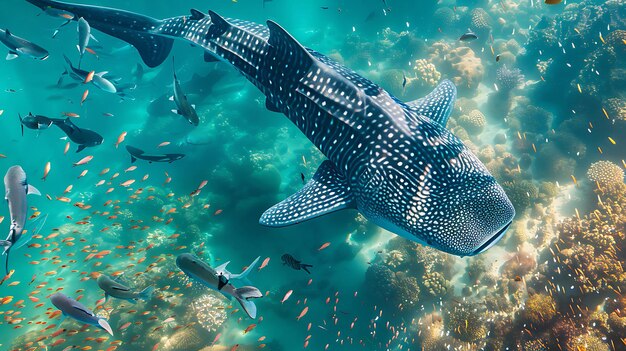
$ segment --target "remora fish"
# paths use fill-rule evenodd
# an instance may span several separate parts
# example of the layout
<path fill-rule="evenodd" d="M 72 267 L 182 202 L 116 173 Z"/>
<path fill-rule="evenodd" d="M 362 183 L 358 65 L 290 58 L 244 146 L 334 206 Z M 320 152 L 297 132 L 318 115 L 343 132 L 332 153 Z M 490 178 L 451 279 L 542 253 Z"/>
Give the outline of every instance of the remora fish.
<path fill-rule="evenodd" d="M 78 145 L 76 152 L 78 153 L 87 147 L 92 147 L 100 145 L 103 141 L 103 137 L 101 135 L 94 131 L 87 129 L 80 128 L 73 123 L 69 117 L 63 120 L 53 121 L 53 124 L 60 128 L 67 136 L 70 140 Z"/>
<path fill-rule="evenodd" d="M 78 19 L 77 29 L 78 35 L 78 41 L 77 48 L 79 52 L 80 56 L 79 61 L 78 68 L 80 68 L 85 51 L 89 43 L 91 33 L 91 29 L 89 23 L 82 17 Z"/>
<path fill-rule="evenodd" d="M 58 81 L 57 86 L 61 86 L 64 75 L 68 75 L 75 80 L 81 82 L 85 81 L 90 72 L 74 67 L 68 57 L 64 55 L 64 58 L 68 66 L 62 74 Z M 108 72 L 101 72 L 93 75 L 91 82 L 97 87 L 105 92 L 114 93 L 114 94 L 118 92 L 117 89 L 113 83 L 104 77 Z"/>
<path fill-rule="evenodd" d="M 227 297 L 233 296 L 241 305 L 250 318 L 256 318 L 257 310 L 256 305 L 250 299 L 263 297 L 263 295 L 256 287 L 250 286 L 244 286 L 240 288 L 235 288 L 225 275 L 221 274 L 195 256 L 187 253 L 179 255 L 176 259 L 176 264 L 186 275 L 211 289 L 219 291 Z"/>
<path fill-rule="evenodd" d="M 30 111 L 27 116 L 22 118 L 22 117 L 19 113 L 18 115 L 21 125 L 22 137 L 24 134 L 24 127 L 35 130 L 42 130 L 47 129 L 56 121 L 60 121 L 60 119 L 55 119 L 40 115 L 33 115 Z"/>
<path fill-rule="evenodd" d="M 80 322 L 98 327 L 106 331 L 113 336 L 112 330 L 109 324 L 105 318 L 97 316 L 90 310 L 79 302 L 61 293 L 56 293 L 50 296 L 50 300 L 54 306 L 60 310 L 64 317 L 70 317 Z"/>
<path fill-rule="evenodd" d="M 170 163 L 177 160 L 181 159 L 186 155 L 182 154 L 161 154 L 153 155 L 147 154 L 142 150 L 132 146 L 127 145 L 126 148 L 129 153 L 130 153 L 131 157 L 131 163 L 133 163 L 138 159 L 146 160 L 150 163 L 155 162 L 168 162 Z"/>
<path fill-rule="evenodd" d="M 5 198 L 8 204 L 11 221 L 9 232 L 6 240 L 0 240 L 0 246 L 4 247 L 3 255 L 6 255 L 5 266 L 6 273 L 8 274 L 8 263 L 10 250 L 14 248 L 16 249 L 29 242 L 33 234 L 37 229 L 33 228 L 27 235 L 23 235 L 28 212 L 27 195 L 29 194 L 42 195 L 34 186 L 28 184 L 26 175 L 21 166 L 16 165 L 9 168 L 4 178 L 5 192 Z M 45 222 L 45 216 L 40 220 Z"/>
<path fill-rule="evenodd" d="M 149 300 L 154 290 L 154 287 L 150 286 L 139 292 L 133 290 L 120 283 L 117 279 L 111 279 L 108 275 L 102 274 L 97 278 L 97 283 L 100 288 L 105 292 L 105 299 L 108 299 L 109 296 L 120 299 L 126 300 L 133 303 L 140 299 L 147 301 Z"/>
<path fill-rule="evenodd" d="M 377 85 L 320 53 L 304 47 L 274 21 L 267 21 L 267 27 L 242 20 L 224 18 L 210 10 L 208 16 L 197 10 L 191 10 L 191 15 L 159 20 L 126 11 L 87 5 L 69 4 L 51 0 L 26 0 L 42 8 L 48 6 L 71 12 L 88 20 L 92 27 L 132 44 L 148 66 L 153 67 L 163 62 L 171 50 L 173 39 L 185 40 L 205 49 L 205 60 L 221 60 L 230 63 L 266 96 L 266 108 L 284 113 L 327 157 L 314 176 L 300 191 L 266 211 L 260 219 L 260 224 L 276 227 L 298 223 L 346 208 L 356 209 L 373 222 L 401 236 L 455 255 L 468 256 L 483 252 L 500 240 L 510 225 L 515 214 L 513 206 L 502 188 L 475 155 L 456 137 L 445 128 L 456 98 L 456 87 L 446 79 L 426 97 L 407 103 L 402 102 Z"/>
<path fill-rule="evenodd" d="M 172 59 L 173 67 L 173 78 L 174 94 L 171 99 L 171 100 L 175 102 L 177 108 L 171 111 L 182 116 L 191 124 L 198 127 L 199 122 L 199 118 L 196 112 L 194 105 L 190 104 L 186 96 L 183 91 L 180 83 L 176 75 L 175 67 L 174 63 L 174 59 Z"/>
<path fill-rule="evenodd" d="M 41 60 L 46 60 L 49 56 L 48 51 L 41 47 L 25 39 L 12 35 L 8 29 L 4 30 L 0 29 L 0 41 L 9 48 L 9 52 L 6 57 L 7 60 L 11 60 L 16 58 L 19 56 L 25 56 Z"/>

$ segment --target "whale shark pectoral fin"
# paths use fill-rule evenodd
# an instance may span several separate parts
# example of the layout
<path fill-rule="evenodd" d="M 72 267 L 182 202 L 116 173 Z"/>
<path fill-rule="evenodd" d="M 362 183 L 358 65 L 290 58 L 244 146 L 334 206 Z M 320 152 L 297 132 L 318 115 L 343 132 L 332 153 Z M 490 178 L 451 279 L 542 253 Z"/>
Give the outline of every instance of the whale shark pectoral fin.
<path fill-rule="evenodd" d="M 312 179 L 300 190 L 286 199 L 267 210 L 260 218 L 259 223 L 266 226 L 277 227 L 287 226 L 301 222 L 343 209 L 356 207 L 350 188 L 344 176 L 339 173 L 334 165 L 331 161 L 325 160 L 320 166 Z"/>
<path fill-rule="evenodd" d="M 86 148 L 86 145 L 82 144 L 78 145 L 76 152 L 77 153 L 78 153 Z"/>
<path fill-rule="evenodd" d="M 424 97 L 408 103 L 407 104 L 412 111 L 427 117 L 433 121 L 445 127 L 452 111 L 455 103 L 457 91 L 455 86 L 450 80 L 443 80 L 431 93 Z"/>
<path fill-rule="evenodd" d="M 281 112 L 279 108 L 273 103 L 267 99 L 265 105 L 268 110 L 272 112 L 276 112 L 280 113 Z"/>

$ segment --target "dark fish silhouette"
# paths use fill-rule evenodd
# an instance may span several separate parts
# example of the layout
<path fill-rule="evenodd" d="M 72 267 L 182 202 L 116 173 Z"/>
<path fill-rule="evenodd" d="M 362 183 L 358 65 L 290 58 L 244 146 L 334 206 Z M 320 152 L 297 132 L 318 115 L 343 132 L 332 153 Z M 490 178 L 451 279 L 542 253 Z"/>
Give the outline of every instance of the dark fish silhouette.
<path fill-rule="evenodd" d="M 21 125 L 22 137 L 24 134 L 24 127 L 35 130 L 42 130 L 47 129 L 55 122 L 62 122 L 62 119 L 55 119 L 40 115 L 34 115 L 30 112 L 26 117 L 22 117 L 19 113 L 18 115 L 20 120 Z"/>
<path fill-rule="evenodd" d="M 459 39 L 459 41 L 465 41 L 463 42 L 472 41 L 478 39 L 478 37 L 475 33 L 468 29 L 468 32 L 464 33 Z"/>
<path fill-rule="evenodd" d="M 153 155 L 147 154 L 142 150 L 132 146 L 127 145 L 126 148 L 129 153 L 130 153 L 131 157 L 131 163 L 133 163 L 138 159 L 146 160 L 150 163 L 155 162 L 167 162 L 171 163 L 172 162 L 183 158 L 186 154 L 161 154 Z"/>
<path fill-rule="evenodd" d="M 295 259 L 292 255 L 288 254 L 284 254 L 281 258 L 283 262 L 283 265 L 287 265 L 295 270 L 303 270 L 307 272 L 308 274 L 312 273 L 307 269 L 312 267 L 314 267 L 313 266 L 309 264 L 305 264 L 300 261 Z"/>
<path fill-rule="evenodd" d="M 53 120 L 53 124 L 63 130 L 69 139 L 74 143 L 78 144 L 77 153 L 81 151 L 87 147 L 92 147 L 100 145 L 103 141 L 103 137 L 101 135 L 94 131 L 87 129 L 80 128 L 73 123 L 68 116 L 68 118 L 64 119 Z"/>

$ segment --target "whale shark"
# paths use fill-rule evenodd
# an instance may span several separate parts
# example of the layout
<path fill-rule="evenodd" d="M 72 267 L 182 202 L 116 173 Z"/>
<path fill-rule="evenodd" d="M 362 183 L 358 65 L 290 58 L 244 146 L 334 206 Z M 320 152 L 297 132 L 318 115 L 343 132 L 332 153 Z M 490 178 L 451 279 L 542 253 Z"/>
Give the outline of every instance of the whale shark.
<path fill-rule="evenodd" d="M 127 11 L 97 6 L 73 4 L 50 0 L 25 0 L 41 8 L 48 6 L 82 17 L 94 28 L 125 41 L 135 47 L 146 65 L 152 67 L 160 65 L 169 55 L 174 40 L 183 40 L 203 49 L 205 61 L 221 61 L 229 63 L 259 89 L 266 97 L 266 109 L 286 115 L 327 158 L 319 167 L 314 176 L 302 189 L 263 213 L 259 221 L 262 225 L 276 227 L 292 225 L 344 209 L 356 209 L 370 221 L 398 235 L 454 255 L 469 256 L 484 252 L 502 238 L 515 217 L 515 209 L 502 188 L 475 155 L 445 127 L 456 100 L 456 86 L 445 79 L 427 96 L 412 102 L 401 101 L 376 84 L 320 53 L 304 46 L 276 22 L 270 21 L 263 25 L 237 19 L 225 18 L 212 11 L 206 13 L 193 9 L 189 15 L 160 20 Z"/>

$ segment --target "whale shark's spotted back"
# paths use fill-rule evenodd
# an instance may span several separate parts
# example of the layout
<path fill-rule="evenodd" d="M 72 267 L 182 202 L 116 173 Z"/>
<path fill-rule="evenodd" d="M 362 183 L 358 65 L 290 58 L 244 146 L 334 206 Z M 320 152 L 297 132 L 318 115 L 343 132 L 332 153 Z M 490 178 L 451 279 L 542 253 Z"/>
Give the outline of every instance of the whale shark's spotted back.
<path fill-rule="evenodd" d="M 444 81 L 428 96 L 410 103 L 403 103 L 372 82 L 325 56 L 303 46 L 279 25 L 269 20 L 266 27 L 244 21 L 224 18 L 213 12 L 205 14 L 193 9 L 191 15 L 158 20 L 123 11 L 85 5 L 65 4 L 50 0 L 27 0 L 41 7 L 48 6 L 69 11 L 88 20 L 91 26 L 135 45 L 147 65 L 156 65 L 163 61 L 171 48 L 171 38 L 184 39 L 204 49 L 206 61 L 218 59 L 229 63 L 259 88 L 266 97 L 266 106 L 269 110 L 285 114 L 327 157 L 314 176 L 300 191 L 269 209 L 261 216 L 260 223 L 269 226 L 290 225 L 346 208 L 357 209 L 370 220 L 395 233 L 457 255 L 472 255 L 482 252 L 498 241 L 510 225 L 515 212 L 507 196 L 481 162 L 445 126 L 456 98 L 456 89 L 450 81 Z"/>

